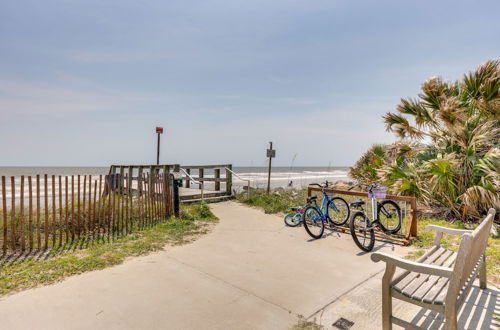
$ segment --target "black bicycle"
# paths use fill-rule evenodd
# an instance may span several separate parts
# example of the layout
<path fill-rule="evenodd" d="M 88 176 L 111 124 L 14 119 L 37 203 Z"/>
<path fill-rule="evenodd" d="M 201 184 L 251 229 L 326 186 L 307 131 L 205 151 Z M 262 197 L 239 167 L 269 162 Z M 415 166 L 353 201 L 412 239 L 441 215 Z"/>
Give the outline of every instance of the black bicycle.
<path fill-rule="evenodd" d="M 371 200 L 371 214 L 375 215 L 375 219 L 370 220 L 363 207 L 365 203 L 362 199 L 351 203 L 350 206 L 361 210 L 354 213 L 350 220 L 350 231 L 354 241 L 361 250 L 369 252 L 373 249 L 375 241 L 374 228 L 378 227 L 386 234 L 395 234 L 401 229 L 402 219 L 401 210 L 397 203 L 391 200 L 384 200 L 378 203 L 377 198 L 385 198 L 387 187 L 379 185 L 369 185 L 359 184 L 350 188 L 350 190 L 357 186 L 368 186 L 368 195 Z"/>
<path fill-rule="evenodd" d="M 318 186 L 321 190 L 323 194 L 323 200 L 320 208 L 317 204 L 317 196 L 312 196 L 307 199 L 308 206 L 304 210 L 302 221 L 307 232 L 310 236 L 316 239 L 321 238 L 323 234 L 326 221 L 338 226 L 345 224 L 349 218 L 350 212 L 349 205 L 343 198 L 339 197 L 330 198 L 324 189 L 328 189 L 328 181 L 326 181 L 324 186 L 316 183 L 309 184 L 312 186 Z"/>

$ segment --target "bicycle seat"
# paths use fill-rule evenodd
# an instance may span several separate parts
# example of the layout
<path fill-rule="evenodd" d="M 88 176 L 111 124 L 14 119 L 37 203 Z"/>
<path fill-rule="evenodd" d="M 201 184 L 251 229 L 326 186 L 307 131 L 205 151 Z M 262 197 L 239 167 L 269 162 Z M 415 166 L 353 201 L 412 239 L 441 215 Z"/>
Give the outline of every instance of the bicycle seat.
<path fill-rule="evenodd" d="M 312 196 L 307 198 L 307 202 L 310 203 L 313 201 L 317 200 L 317 196 Z"/>
<path fill-rule="evenodd" d="M 291 210 L 293 212 L 298 212 L 300 209 L 300 207 L 292 207 Z"/>
<path fill-rule="evenodd" d="M 356 200 L 358 201 L 355 201 L 351 203 L 350 202 L 350 206 L 355 207 L 360 207 L 365 204 L 365 201 L 361 200 Z"/>

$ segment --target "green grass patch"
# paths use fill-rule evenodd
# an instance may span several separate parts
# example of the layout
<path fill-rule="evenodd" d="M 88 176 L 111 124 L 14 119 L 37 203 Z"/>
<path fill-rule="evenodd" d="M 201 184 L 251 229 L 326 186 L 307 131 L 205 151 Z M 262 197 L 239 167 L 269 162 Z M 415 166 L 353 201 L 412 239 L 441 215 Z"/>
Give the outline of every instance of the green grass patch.
<path fill-rule="evenodd" d="M 264 189 L 253 190 L 249 198 L 246 193 L 238 194 L 236 197 L 239 201 L 245 204 L 262 208 L 266 214 L 270 214 L 283 212 L 284 213 L 288 213 L 292 207 L 303 205 L 306 203 L 307 193 L 307 189 L 298 190 L 290 189 L 277 188 L 272 190 L 268 195 Z"/>
<path fill-rule="evenodd" d="M 6 259 L 0 267 L 0 296 L 26 289 L 57 282 L 68 276 L 79 274 L 89 271 L 102 269 L 120 264 L 128 257 L 139 256 L 155 251 L 163 250 L 167 244 L 172 245 L 184 244 L 209 231 L 212 224 L 218 220 L 205 203 L 197 204 L 183 205 L 181 209 L 183 216 L 179 218 L 171 218 L 164 222 L 156 224 L 148 228 L 108 242 L 100 241 L 95 241 L 88 243 L 86 248 L 71 251 L 63 250 L 54 250 L 49 252 L 41 258 L 40 256 L 27 256 L 10 261 Z"/>
<path fill-rule="evenodd" d="M 460 221 L 452 222 L 435 219 L 423 218 L 418 220 L 418 236 L 410 244 L 418 249 L 410 254 L 406 257 L 413 260 L 416 259 L 425 253 L 434 243 L 435 232 L 427 231 L 426 232 L 425 227 L 430 224 L 445 227 L 457 229 L 474 229 L 478 224 L 466 224 Z M 500 236 L 489 237 L 486 253 L 487 276 L 489 281 L 498 285 L 500 284 Z M 460 243 L 460 237 L 456 235 L 450 235 L 444 234 L 441 242 L 441 246 L 457 251 Z"/>
<path fill-rule="evenodd" d="M 316 324 L 316 319 L 310 321 L 306 320 L 303 316 L 299 315 L 298 318 L 297 323 L 290 329 L 295 330 L 320 330 L 324 329 L 324 326 L 317 323 Z"/>

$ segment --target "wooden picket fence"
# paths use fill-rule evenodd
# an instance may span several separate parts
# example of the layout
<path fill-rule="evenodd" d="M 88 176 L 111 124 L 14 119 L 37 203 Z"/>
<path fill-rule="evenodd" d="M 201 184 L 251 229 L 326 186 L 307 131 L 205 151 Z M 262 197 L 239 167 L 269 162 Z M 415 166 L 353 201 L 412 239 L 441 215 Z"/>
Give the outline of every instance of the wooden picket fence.
<path fill-rule="evenodd" d="M 24 251 L 45 250 L 77 241 L 90 239 L 94 240 L 119 237 L 144 228 L 172 216 L 173 210 L 172 180 L 168 173 L 157 174 L 145 173 L 135 177 L 117 174 L 93 176 L 89 175 L 57 176 L 53 175 L 9 177 L 1 176 L 0 235 L 0 244 L 4 253 Z"/>

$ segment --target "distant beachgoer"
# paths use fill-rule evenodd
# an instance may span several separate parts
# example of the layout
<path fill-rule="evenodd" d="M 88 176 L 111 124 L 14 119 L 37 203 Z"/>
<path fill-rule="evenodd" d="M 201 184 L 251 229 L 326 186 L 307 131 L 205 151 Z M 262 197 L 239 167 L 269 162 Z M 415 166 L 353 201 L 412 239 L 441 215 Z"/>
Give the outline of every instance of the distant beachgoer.
<path fill-rule="evenodd" d="M 288 185 L 288 187 L 292 187 L 293 185 L 293 181 L 291 180 Z"/>

